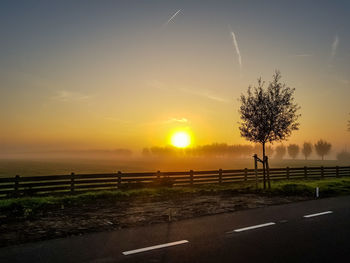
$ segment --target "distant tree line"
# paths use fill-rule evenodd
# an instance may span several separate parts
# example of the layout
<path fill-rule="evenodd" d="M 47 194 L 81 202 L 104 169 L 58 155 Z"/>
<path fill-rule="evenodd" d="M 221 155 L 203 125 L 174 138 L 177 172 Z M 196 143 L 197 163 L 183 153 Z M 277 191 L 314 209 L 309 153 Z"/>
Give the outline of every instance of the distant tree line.
<path fill-rule="evenodd" d="M 184 148 L 184 149 L 173 147 L 174 146 L 156 147 L 144 148 L 142 152 L 144 156 L 157 156 L 161 157 L 164 156 L 182 156 L 205 157 L 232 157 L 241 158 L 251 156 L 254 152 L 255 147 L 250 145 L 229 145 L 225 143 L 214 143 L 211 144 L 193 147 Z"/>
<path fill-rule="evenodd" d="M 244 145 L 238 144 L 234 145 L 230 145 L 226 143 L 214 143 L 212 144 L 186 148 L 177 148 L 172 146 L 144 148 L 142 152 L 143 156 L 170 157 L 182 156 L 193 157 L 207 157 L 222 158 L 226 157 L 235 158 L 250 158 L 255 154 L 262 155 L 262 149 L 259 144 L 251 145 Z M 288 155 L 291 159 L 296 159 L 301 153 L 306 161 L 314 151 L 322 160 L 330 153 L 332 144 L 324 140 L 320 140 L 313 144 L 310 142 L 304 142 L 301 148 L 298 144 L 290 144 L 286 146 L 282 144 L 274 147 L 269 145 L 265 147 L 266 155 L 278 160 L 282 160 Z M 339 155 L 343 160 L 346 156 L 346 152 Z"/>
<path fill-rule="evenodd" d="M 251 157 L 256 153 L 260 154 L 261 148 L 257 145 L 242 145 L 238 144 L 234 145 L 229 145 L 226 143 L 215 143 L 206 145 L 199 146 L 186 148 L 182 149 L 171 146 L 160 147 L 156 147 L 144 148 L 141 153 L 145 156 L 156 156 L 160 157 L 165 156 L 181 156 L 204 157 L 218 157 L 216 158 L 225 157 L 244 158 Z M 270 146 L 266 146 L 266 152 L 272 156 L 274 149 Z"/>
<path fill-rule="evenodd" d="M 291 144 L 286 147 L 287 146 L 281 145 L 277 146 L 275 149 L 275 154 L 274 158 L 277 159 L 283 159 L 287 152 L 288 152 L 288 154 L 292 159 L 296 159 L 300 153 L 301 152 L 304 157 L 306 161 L 312 153 L 314 148 L 316 154 L 321 157 L 322 160 L 324 160 L 324 157 L 330 153 L 332 144 L 328 142 L 323 140 L 318 140 L 314 145 L 310 142 L 304 142 L 303 147 L 302 145 L 301 151 L 299 145 L 295 144 Z"/>

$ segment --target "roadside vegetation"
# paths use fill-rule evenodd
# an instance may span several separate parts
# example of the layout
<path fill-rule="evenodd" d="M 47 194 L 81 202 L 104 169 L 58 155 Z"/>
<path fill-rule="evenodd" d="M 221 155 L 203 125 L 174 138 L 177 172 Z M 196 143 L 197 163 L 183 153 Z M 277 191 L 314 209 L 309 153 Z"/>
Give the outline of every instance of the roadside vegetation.
<path fill-rule="evenodd" d="M 300 196 L 314 198 L 316 187 L 319 187 L 319 193 L 321 198 L 326 197 L 344 195 L 350 194 L 350 178 L 340 178 L 317 180 L 296 180 L 272 181 L 271 185 L 271 189 L 263 190 L 261 184 L 259 189 L 255 189 L 255 183 L 235 183 L 219 185 L 214 184 L 210 184 L 192 187 L 163 187 L 153 188 L 131 189 L 111 191 L 104 191 L 90 192 L 73 195 L 32 197 L 5 199 L 0 200 L 0 215 L 15 218 L 29 218 L 39 216 L 46 212 L 59 209 L 62 210 L 66 207 L 92 206 L 97 203 L 114 203 L 120 201 L 132 202 L 135 200 L 139 201 L 166 200 L 180 198 L 184 196 L 213 195 L 232 195 L 251 194 L 281 196 Z"/>

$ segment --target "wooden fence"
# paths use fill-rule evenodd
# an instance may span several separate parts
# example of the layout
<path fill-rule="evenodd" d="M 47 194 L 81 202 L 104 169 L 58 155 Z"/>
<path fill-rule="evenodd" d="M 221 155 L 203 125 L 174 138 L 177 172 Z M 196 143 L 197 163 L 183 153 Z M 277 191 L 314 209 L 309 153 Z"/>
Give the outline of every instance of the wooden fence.
<path fill-rule="evenodd" d="M 220 184 L 227 183 L 261 181 L 262 177 L 262 169 L 250 169 L 226 170 L 218 169 L 220 170 L 201 171 L 167 172 L 160 172 L 124 173 L 120 172 L 108 174 L 78 174 L 62 175 L 40 176 L 22 177 L 18 175 L 10 178 L 0 178 L 0 198 L 40 195 L 46 194 L 71 193 L 71 194 L 89 191 L 123 189 L 141 187 L 149 187 L 162 185 L 181 186 L 188 186 L 213 183 Z M 350 166 L 320 167 L 305 167 L 296 168 L 270 168 L 270 180 L 295 179 L 320 179 L 326 177 L 333 177 L 350 176 Z"/>

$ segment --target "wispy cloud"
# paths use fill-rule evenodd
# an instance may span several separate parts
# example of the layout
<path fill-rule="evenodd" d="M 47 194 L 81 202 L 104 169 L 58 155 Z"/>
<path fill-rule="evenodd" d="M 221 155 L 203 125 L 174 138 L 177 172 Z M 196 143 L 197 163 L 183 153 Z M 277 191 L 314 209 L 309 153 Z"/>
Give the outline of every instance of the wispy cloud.
<path fill-rule="evenodd" d="M 156 79 L 154 80 L 153 80 L 146 84 L 149 86 L 149 87 L 161 90 L 169 90 L 169 87 L 168 87 L 162 82 Z"/>
<path fill-rule="evenodd" d="M 141 127 L 148 126 L 152 126 L 167 125 L 175 123 L 180 124 L 186 124 L 186 125 L 190 123 L 190 121 L 186 118 L 168 118 L 170 119 L 162 120 L 157 120 L 142 122 L 136 122 L 132 125 L 137 125 Z"/>
<path fill-rule="evenodd" d="M 163 122 L 166 124 L 171 123 L 187 123 L 189 122 L 188 119 L 184 118 L 171 118 Z"/>
<path fill-rule="evenodd" d="M 331 54 L 330 58 L 333 59 L 335 57 L 339 44 L 340 39 L 339 39 L 338 35 L 335 35 L 334 39 L 331 46 Z"/>
<path fill-rule="evenodd" d="M 296 57 L 311 57 L 314 55 L 310 54 L 296 54 L 292 56 Z"/>
<path fill-rule="evenodd" d="M 162 27 L 166 27 L 177 15 L 181 12 L 181 9 L 180 9 L 174 13 L 168 20 L 166 23 L 164 23 Z"/>
<path fill-rule="evenodd" d="M 339 84 L 340 83 L 344 85 L 349 85 L 350 83 L 350 81 L 348 79 L 342 78 L 336 78 L 336 80 Z"/>
<path fill-rule="evenodd" d="M 220 102 L 229 102 L 229 100 L 213 95 L 206 93 L 202 94 L 209 99 L 214 100 Z"/>
<path fill-rule="evenodd" d="M 238 61 L 240 68 L 242 68 L 242 60 L 240 51 L 237 40 L 236 36 L 234 32 L 231 28 L 230 26 L 230 31 L 231 31 L 230 33 L 232 38 L 233 44 L 233 46 L 237 55 Z"/>
<path fill-rule="evenodd" d="M 171 85 L 167 85 L 162 82 L 157 80 L 152 80 L 154 81 L 149 82 L 148 86 L 156 89 L 163 90 L 169 92 L 169 91 L 174 92 L 182 92 L 194 95 L 201 97 L 219 102 L 224 102 L 226 103 L 231 102 L 228 99 L 215 95 L 211 92 L 206 90 L 197 90 L 186 86 L 181 88 Z"/>
<path fill-rule="evenodd" d="M 91 98 L 91 95 L 82 94 L 78 92 L 74 92 L 65 90 L 57 90 L 55 95 L 52 97 L 55 101 L 56 100 L 63 102 L 75 101 L 84 100 Z"/>
<path fill-rule="evenodd" d="M 187 93 L 195 95 L 206 98 L 212 100 L 220 102 L 229 102 L 229 100 L 220 97 L 212 94 L 207 91 L 199 91 L 185 88 L 181 88 L 180 90 Z"/>

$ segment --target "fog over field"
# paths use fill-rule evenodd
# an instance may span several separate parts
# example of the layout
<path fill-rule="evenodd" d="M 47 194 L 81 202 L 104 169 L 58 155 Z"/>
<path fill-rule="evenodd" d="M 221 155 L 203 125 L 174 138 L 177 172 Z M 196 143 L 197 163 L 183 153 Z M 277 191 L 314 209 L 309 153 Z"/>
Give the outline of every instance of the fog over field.
<path fill-rule="evenodd" d="M 113 173 L 118 171 L 127 172 L 144 172 L 169 171 L 204 170 L 231 169 L 254 168 L 253 157 L 254 152 L 261 156 L 261 147 L 258 145 L 254 146 L 250 145 L 235 145 L 219 144 L 214 144 L 206 145 L 185 149 L 179 149 L 171 146 L 163 147 L 150 147 L 136 152 L 126 149 L 104 150 L 97 150 L 55 151 L 2 154 L 0 160 L 0 176 L 3 177 L 19 175 L 23 176 L 44 175 L 79 173 Z M 300 151 L 296 158 L 292 159 L 286 151 L 284 158 L 277 158 L 275 149 L 279 145 L 267 146 L 267 153 L 270 158 L 270 167 L 284 167 L 321 166 L 350 165 L 350 159 L 337 160 L 337 152 L 333 151 L 322 161 L 313 150 L 307 161 Z"/>

